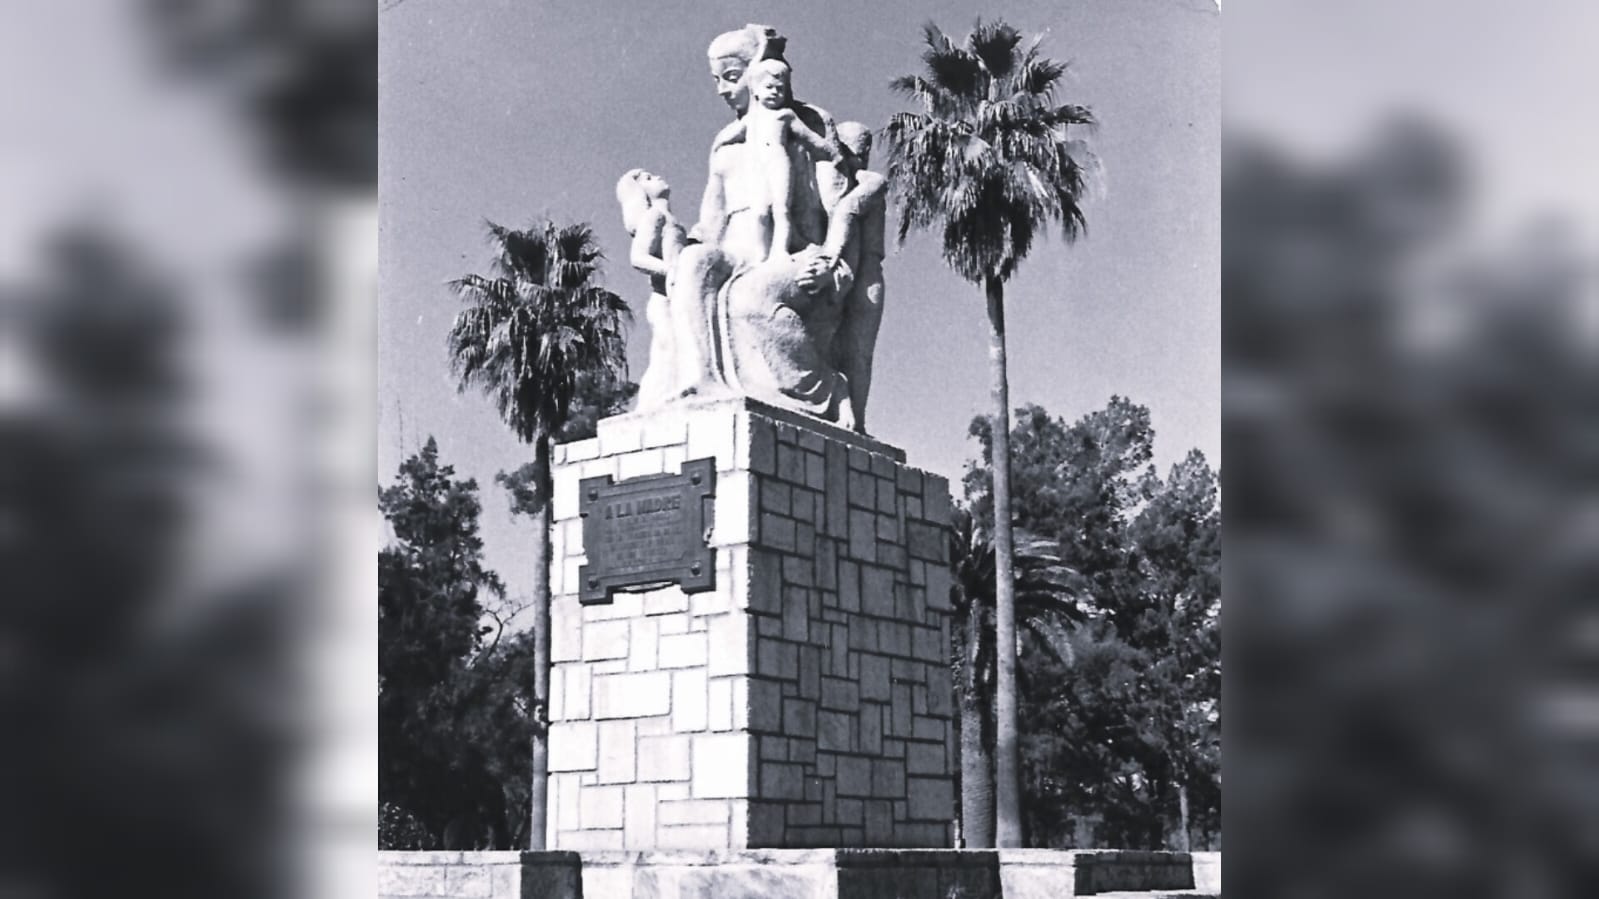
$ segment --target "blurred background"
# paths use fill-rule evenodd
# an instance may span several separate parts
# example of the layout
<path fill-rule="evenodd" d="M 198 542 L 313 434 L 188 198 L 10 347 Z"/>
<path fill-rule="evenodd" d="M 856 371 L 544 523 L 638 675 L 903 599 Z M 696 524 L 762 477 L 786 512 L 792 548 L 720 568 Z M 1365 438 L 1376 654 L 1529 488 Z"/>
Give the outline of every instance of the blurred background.
<path fill-rule="evenodd" d="M 1599 76 L 1599 8 L 1580 2 L 1278 2 L 1228 2 L 1223 182 L 1223 443 L 1228 462 L 1223 518 L 1229 561 L 1225 577 L 1227 866 L 1232 896 L 1591 896 L 1599 886 L 1599 604 L 1599 506 L 1593 478 L 1599 451 L 1599 253 L 1599 120 L 1589 113 Z"/>
<path fill-rule="evenodd" d="M 373 573 L 376 532 L 372 402 L 376 249 L 376 13 L 368 0 L 55 0 L 5 4 L 0 14 L 0 492 L 0 779 L 0 894 L 7 897 L 150 896 L 218 897 L 371 895 L 371 849 L 376 830 Z"/>
<path fill-rule="evenodd" d="M 374 553 L 378 544 L 373 453 L 377 5 L 363 0 L 24 0 L 0 11 L 0 559 L 0 896 L 369 896 L 376 816 Z M 1230 896 L 1590 896 L 1599 880 L 1599 658 L 1596 347 L 1599 343 L 1599 153 L 1597 8 L 1587 2 L 1228 0 L 1223 296 L 1227 685 L 1226 813 Z"/>

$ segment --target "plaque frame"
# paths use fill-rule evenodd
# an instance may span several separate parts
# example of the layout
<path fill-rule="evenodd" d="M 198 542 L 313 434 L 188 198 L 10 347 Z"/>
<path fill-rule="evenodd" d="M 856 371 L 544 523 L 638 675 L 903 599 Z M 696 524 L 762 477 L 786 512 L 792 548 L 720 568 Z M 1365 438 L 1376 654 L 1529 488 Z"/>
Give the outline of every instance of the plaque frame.
<path fill-rule="evenodd" d="M 579 602 L 585 605 L 610 603 L 615 592 L 639 592 L 677 583 L 686 594 L 703 592 L 715 589 L 715 551 L 710 545 L 710 524 L 714 519 L 716 460 L 710 457 L 683 462 L 679 474 L 663 474 L 616 480 L 607 475 L 582 479 L 579 484 L 579 509 L 587 564 L 579 568 Z M 610 558 L 607 531 L 614 534 L 618 527 L 597 513 L 611 503 L 642 500 L 647 498 L 676 499 L 682 520 L 673 539 L 663 543 L 650 541 L 647 545 L 655 559 L 625 564 Z"/>

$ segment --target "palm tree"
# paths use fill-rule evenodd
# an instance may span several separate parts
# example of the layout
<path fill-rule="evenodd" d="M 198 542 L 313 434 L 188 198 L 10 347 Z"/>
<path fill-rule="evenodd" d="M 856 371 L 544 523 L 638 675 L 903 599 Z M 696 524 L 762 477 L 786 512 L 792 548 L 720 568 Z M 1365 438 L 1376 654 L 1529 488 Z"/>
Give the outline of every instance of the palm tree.
<path fill-rule="evenodd" d="M 967 848 L 993 845 L 995 784 L 992 754 L 996 737 L 995 707 L 990 701 L 997 672 L 998 646 L 993 625 L 996 611 L 996 556 L 992 541 L 967 508 L 956 508 L 951 534 L 952 600 L 955 621 L 952 630 L 952 670 L 957 691 L 960 720 L 961 764 L 961 831 Z M 1069 639 L 1072 627 L 1085 619 L 1084 602 L 1090 584 L 1081 574 L 1063 563 L 1060 543 L 1023 530 L 1017 530 L 1014 559 L 1016 608 L 1021 626 L 1065 666 L 1074 659 Z"/>
<path fill-rule="evenodd" d="M 550 511 L 552 442 L 569 420 L 580 385 L 587 379 L 619 380 L 625 377 L 625 326 L 631 322 L 631 312 L 621 297 L 594 284 L 602 256 L 589 225 L 558 227 L 551 222 L 522 232 L 486 222 L 494 253 L 491 276 L 467 274 L 448 285 L 468 305 L 458 313 L 446 339 L 452 367 L 462 393 L 474 385 L 493 398 L 500 415 L 521 441 L 535 446 L 532 492 L 537 499 L 534 577 L 531 601 L 534 619 L 534 734 L 532 747 L 530 849 L 544 848 L 547 795 L 547 705 L 550 657 Z"/>
<path fill-rule="evenodd" d="M 1087 107 L 1055 103 L 1055 90 L 1068 66 L 1038 54 L 1039 38 L 1025 44 L 1019 31 L 1002 22 L 979 23 L 960 46 L 930 23 L 925 28 L 924 74 L 898 77 L 891 86 L 919 103 L 923 111 L 894 114 L 885 129 L 890 180 L 899 217 L 898 237 L 902 245 L 911 229 L 940 228 L 944 261 L 966 280 L 983 285 L 987 302 L 993 423 L 996 573 L 997 707 L 997 842 L 1002 848 L 1021 845 L 1015 678 L 1015 607 L 1009 484 L 1009 404 L 1005 346 L 1004 285 L 1031 249 L 1035 236 L 1055 222 L 1069 242 L 1087 226 L 1080 204 L 1085 188 L 1086 149 L 1067 137 L 1068 126 L 1094 124 Z"/>

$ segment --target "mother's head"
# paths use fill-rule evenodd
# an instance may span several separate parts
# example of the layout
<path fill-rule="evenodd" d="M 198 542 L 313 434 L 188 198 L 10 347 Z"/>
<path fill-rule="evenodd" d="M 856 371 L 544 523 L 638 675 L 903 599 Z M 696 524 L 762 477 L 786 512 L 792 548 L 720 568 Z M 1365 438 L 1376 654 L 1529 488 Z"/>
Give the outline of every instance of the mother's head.
<path fill-rule="evenodd" d="M 787 40 L 769 26 L 748 24 L 744 28 L 719 34 L 710 44 L 708 55 L 712 75 L 718 93 L 738 117 L 742 117 L 749 109 L 750 97 L 746 73 L 753 63 L 765 59 L 782 59 Z"/>

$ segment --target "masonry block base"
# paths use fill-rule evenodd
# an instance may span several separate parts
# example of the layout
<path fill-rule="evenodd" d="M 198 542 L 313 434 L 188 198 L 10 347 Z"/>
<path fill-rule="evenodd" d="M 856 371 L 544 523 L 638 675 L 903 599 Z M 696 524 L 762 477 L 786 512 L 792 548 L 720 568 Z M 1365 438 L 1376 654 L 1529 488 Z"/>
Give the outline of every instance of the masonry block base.
<path fill-rule="evenodd" d="M 743 398 L 732 398 L 604 419 L 594 439 L 558 446 L 554 460 L 549 847 L 584 851 L 846 847 L 950 847 L 958 761 L 948 649 L 950 496 L 945 479 L 908 466 L 903 451 L 865 436 Z M 714 459 L 716 477 L 708 540 L 714 551 L 715 589 L 689 593 L 674 585 L 642 592 L 619 592 L 600 605 L 579 603 L 579 573 L 587 563 L 578 493 L 583 478 L 676 474 L 687 460 Z"/>

